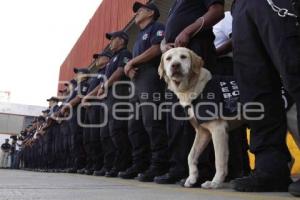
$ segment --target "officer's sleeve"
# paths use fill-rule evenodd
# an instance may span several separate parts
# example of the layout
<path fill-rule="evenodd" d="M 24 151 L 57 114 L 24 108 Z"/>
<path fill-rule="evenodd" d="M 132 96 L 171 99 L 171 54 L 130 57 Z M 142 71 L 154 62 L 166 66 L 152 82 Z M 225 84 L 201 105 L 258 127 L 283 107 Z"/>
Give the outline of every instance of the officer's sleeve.
<path fill-rule="evenodd" d="M 155 24 L 151 34 L 151 38 L 150 39 L 151 45 L 156 45 L 161 43 L 161 42 L 164 38 L 164 36 L 165 28 L 163 24 Z"/>
<path fill-rule="evenodd" d="M 74 92 L 73 90 L 70 96 L 67 101 L 68 102 L 69 102 L 73 99 L 78 95 L 78 90 L 79 86 L 76 86 L 75 90 L 74 88 Z"/>
<path fill-rule="evenodd" d="M 118 67 L 122 67 L 123 68 L 132 58 L 132 54 L 128 51 L 123 51 L 123 53 L 122 51 L 118 57 L 117 65 Z"/>
<path fill-rule="evenodd" d="M 231 38 L 232 32 L 232 17 L 230 12 L 226 12 L 225 14 L 225 18 L 221 21 L 223 21 L 222 24 L 222 30 L 225 35 L 229 38 Z"/>
<path fill-rule="evenodd" d="M 206 6 L 207 10 L 211 5 L 216 4 L 220 4 L 224 5 L 224 0 L 204 0 L 204 5 Z"/>

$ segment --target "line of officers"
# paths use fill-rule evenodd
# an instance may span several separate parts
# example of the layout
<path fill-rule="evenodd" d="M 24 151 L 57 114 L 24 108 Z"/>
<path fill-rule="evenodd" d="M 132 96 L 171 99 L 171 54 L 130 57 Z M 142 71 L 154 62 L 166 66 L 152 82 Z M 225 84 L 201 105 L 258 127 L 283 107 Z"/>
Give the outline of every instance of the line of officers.
<path fill-rule="evenodd" d="M 167 90 L 165 85 L 156 72 L 160 62 L 161 53 L 173 47 L 184 46 L 194 51 L 204 59 L 206 67 L 214 74 L 233 75 L 233 69 L 231 31 L 232 19 L 224 18 L 224 0 L 191 0 L 187 1 L 174 1 L 170 11 L 165 26 L 157 21 L 160 16 L 159 10 L 154 3 L 143 4 L 136 1 L 133 6 L 133 11 L 136 15 L 135 22 L 140 29 L 135 42 L 132 53 L 127 48 L 129 37 L 124 31 L 108 33 L 104 36 L 110 41 L 109 49 L 94 55 L 97 70 L 96 74 L 85 68 L 74 68 L 75 78 L 66 84 L 66 88 L 60 92 L 63 98 L 49 98 L 49 110 L 44 112 L 44 116 L 37 119 L 30 129 L 26 129 L 26 137 L 22 151 L 25 168 L 62 171 L 72 173 L 83 173 L 91 175 L 131 179 L 135 178 L 140 181 L 165 184 L 175 183 L 187 177 L 188 173 L 187 158 L 194 139 L 194 130 L 188 121 L 178 119 L 169 112 L 164 113 L 160 119 L 154 117 L 160 104 L 164 102 L 177 103 L 178 99 L 173 93 Z M 288 160 L 287 149 L 281 136 L 286 133 L 274 129 L 272 135 L 266 125 L 271 127 L 279 124 L 270 115 L 277 115 L 272 107 L 266 114 L 267 118 L 259 122 L 250 122 L 249 126 L 253 131 L 251 141 L 251 150 L 257 157 L 255 176 L 251 175 L 237 181 L 235 190 L 263 190 L 268 191 L 274 188 L 278 188 L 276 184 L 283 184 L 282 189 L 289 185 Z M 262 44 L 258 47 L 251 46 L 254 40 L 244 38 L 242 16 L 238 16 L 239 10 L 235 9 L 234 37 L 236 44 L 235 55 L 239 60 L 235 67 L 236 77 L 241 84 L 241 96 L 244 103 L 250 100 L 261 102 L 268 108 L 271 103 L 262 95 L 260 99 L 256 93 L 263 93 L 272 88 L 265 85 L 269 72 L 271 77 L 275 79 L 275 73 L 256 64 L 250 54 L 248 60 L 242 55 L 246 51 L 254 51 L 258 54 L 257 49 L 264 49 Z M 246 127 L 242 127 L 234 134 L 230 134 L 230 146 L 229 173 L 228 180 L 248 175 L 250 171 L 247 152 Z M 214 153 L 211 143 L 199 159 L 198 163 L 200 171 L 196 186 L 213 177 L 215 171 L 214 166 Z M 128 120 L 119 120 L 128 116 L 128 112 L 118 112 L 117 117 L 113 114 L 116 107 L 122 110 L 129 110 L 124 101 L 134 106 L 134 117 Z M 222 23 L 220 27 L 225 31 L 219 31 L 219 42 L 223 44 L 216 49 L 214 42 L 215 38 L 212 28 L 217 22 Z M 264 10 L 264 15 L 271 16 L 276 15 L 266 2 L 252 1 L 253 5 L 259 2 L 259 7 Z M 183 108 L 177 105 L 175 112 L 176 117 L 185 116 Z M 107 123 L 101 128 L 92 126 L 88 127 L 80 126 L 81 122 L 86 125 L 100 124 L 107 119 Z M 261 86 L 252 91 L 251 87 L 255 86 L 250 79 L 257 79 L 256 83 L 266 86 L 265 90 Z M 262 74 L 253 74 L 265 69 L 265 77 L 259 78 Z M 267 57 L 264 52 L 259 56 L 255 56 L 255 60 Z M 252 77 L 242 73 L 246 68 L 249 64 L 248 74 Z M 241 7 L 244 0 L 237 0 L 236 4 Z M 129 81 L 134 87 L 118 82 Z M 280 161 L 272 158 L 279 155 L 283 156 Z M 273 102 L 278 98 L 274 96 L 268 99 Z M 299 84 L 294 81 L 294 90 Z M 129 98 L 121 98 L 129 95 L 134 94 Z M 246 79 L 252 83 L 247 86 Z M 289 25 L 295 22 L 290 20 Z"/>
<path fill-rule="evenodd" d="M 136 178 L 141 181 L 155 181 L 159 183 L 174 183 L 186 177 L 188 173 L 187 157 L 194 138 L 194 129 L 186 122 L 177 120 L 169 114 L 164 113 L 160 120 L 155 116 L 161 103 L 168 101 L 172 104 L 179 101 L 170 91 L 166 91 L 164 82 L 159 78 L 157 70 L 161 55 L 160 45 L 165 36 L 165 26 L 157 21 L 160 15 L 159 11 L 155 4 L 148 4 L 134 3 L 133 10 L 136 14 L 135 21 L 140 29 L 132 53 L 127 48 L 128 36 L 125 32 L 119 31 L 106 34 L 106 38 L 110 41 L 109 49 L 94 55 L 97 71 L 92 72 L 86 68 L 74 68 L 75 78 L 65 85 L 65 89 L 60 91 L 61 97 L 53 97 L 49 99 L 49 110 L 44 111 L 44 117 L 39 117 L 32 126 L 32 131 L 27 138 L 33 138 L 25 141 L 24 153 L 25 168 L 50 169 L 67 172 L 110 177 L 119 177 L 127 179 Z M 241 154 L 232 154 L 246 156 L 246 158 L 232 158 L 237 161 L 232 172 L 232 178 L 244 175 L 249 171 L 249 166 L 247 161 L 245 129 L 242 134 L 237 135 L 237 143 L 245 146 L 238 146 L 237 151 L 245 151 Z M 200 177 L 199 183 L 208 179 L 214 175 L 214 158 L 212 146 L 201 160 L 201 168 L 203 172 Z M 133 105 L 135 116 L 130 120 L 120 120 L 113 116 L 113 105 L 121 102 L 127 102 Z M 214 48 L 212 30 L 210 29 L 203 33 L 211 42 L 207 50 L 213 52 Z M 131 87 L 127 84 L 115 84 L 119 81 L 130 81 L 135 87 Z M 185 116 L 179 105 L 176 109 L 178 116 Z M 130 114 L 119 112 L 118 117 L 125 117 Z M 106 125 L 100 128 L 92 125 L 102 124 L 106 120 Z M 83 127 L 79 125 L 80 122 L 93 127 Z M 129 109 L 125 105 L 120 105 L 119 109 Z M 105 110 L 101 103 L 105 104 L 108 110 Z M 223 15 L 223 10 L 218 18 L 221 19 Z M 222 60 L 230 59 L 225 55 Z M 212 4 L 223 1 L 211 1 Z M 59 120 L 63 117 L 67 117 L 67 120 Z M 127 97 L 131 95 L 131 99 L 118 97 Z"/>

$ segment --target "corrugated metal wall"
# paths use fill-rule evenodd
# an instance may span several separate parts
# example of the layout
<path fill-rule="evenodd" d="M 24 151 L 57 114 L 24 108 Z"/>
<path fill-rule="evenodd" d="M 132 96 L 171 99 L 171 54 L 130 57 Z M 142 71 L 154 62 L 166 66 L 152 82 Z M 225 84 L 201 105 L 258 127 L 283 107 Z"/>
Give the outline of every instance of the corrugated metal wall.
<path fill-rule="evenodd" d="M 60 75 L 59 80 L 61 81 L 70 80 L 74 76 L 73 71 L 73 67 L 86 67 L 91 63 L 92 59 L 92 55 L 96 52 L 104 48 L 109 42 L 104 38 L 104 34 L 107 32 L 119 30 L 124 28 L 133 17 L 132 6 L 136 0 L 103 0 L 102 4 L 99 7 L 85 29 L 80 37 L 63 63 L 60 69 Z M 148 0 L 138 0 L 144 3 Z"/>

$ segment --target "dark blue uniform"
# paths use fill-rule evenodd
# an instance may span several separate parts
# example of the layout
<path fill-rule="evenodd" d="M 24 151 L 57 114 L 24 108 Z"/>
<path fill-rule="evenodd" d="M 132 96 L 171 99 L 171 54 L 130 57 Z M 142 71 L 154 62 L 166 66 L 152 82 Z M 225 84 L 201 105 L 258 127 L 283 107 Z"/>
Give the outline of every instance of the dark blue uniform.
<path fill-rule="evenodd" d="M 167 120 L 167 132 L 169 136 L 169 150 L 171 153 L 171 167 L 169 172 L 175 176 L 186 176 L 188 171 L 187 168 L 187 158 L 194 139 L 194 130 L 188 121 L 180 121 L 173 118 L 170 113 L 168 113 Z M 172 6 L 166 24 L 165 38 L 167 43 L 174 43 L 176 38 L 184 29 L 206 13 L 211 5 L 219 3 L 220 4 L 224 4 L 224 0 L 176 0 Z M 187 47 L 192 50 L 204 59 L 205 64 L 212 73 L 215 73 L 213 68 L 216 64 L 216 55 L 214 43 L 214 36 L 211 28 L 202 30 L 191 39 Z M 210 178 L 214 175 L 213 150 L 211 143 L 199 159 L 199 177 L 204 180 Z M 185 114 L 183 108 L 178 105 L 175 110 L 176 116 L 184 116 Z M 167 100 L 175 103 L 178 102 L 176 95 L 170 95 L 174 98 Z"/>
<path fill-rule="evenodd" d="M 60 139 L 59 141 L 60 135 L 60 126 L 55 122 L 54 121 L 52 125 L 49 129 L 48 128 L 49 132 L 47 132 L 47 136 L 45 136 L 47 139 L 47 151 L 49 152 L 49 156 L 48 165 L 52 168 L 58 168 L 59 162 L 60 160 L 61 162 L 60 148 L 59 150 Z M 58 105 L 54 105 L 54 106 L 50 108 L 50 112 L 48 114 L 49 117 L 54 113 L 58 111 L 59 107 Z M 50 152 L 51 150 L 51 154 Z"/>
<path fill-rule="evenodd" d="M 73 113 L 71 117 L 68 121 L 70 133 L 70 152 L 74 169 L 80 169 L 84 168 L 86 160 L 86 157 L 83 145 L 83 131 L 81 126 L 79 126 L 78 121 L 79 119 L 82 123 L 83 122 L 85 113 L 85 109 L 82 108 L 81 111 L 80 116 L 77 110 L 78 106 L 76 106 L 71 109 Z M 78 83 L 71 95 L 68 101 L 70 101 L 78 95 L 83 95 L 83 96 L 87 94 L 88 88 L 87 80 L 85 80 L 79 83 Z"/>
<path fill-rule="evenodd" d="M 133 150 L 133 165 L 140 170 L 148 168 L 150 163 L 152 168 L 156 169 L 156 176 L 166 172 L 168 160 L 167 145 L 167 138 L 165 126 L 165 116 L 161 119 L 156 119 L 155 113 L 159 113 L 159 104 L 164 101 L 164 83 L 159 77 L 157 71 L 160 61 L 160 56 L 158 56 L 145 63 L 138 65 L 138 69 L 137 74 L 133 81 L 135 88 L 135 95 L 131 100 L 131 102 L 135 108 L 140 107 L 138 112 L 134 112 L 139 114 L 131 120 L 129 122 L 129 136 Z M 164 25 L 155 21 L 153 21 L 139 32 L 133 49 L 133 57 L 136 57 L 142 54 L 154 45 L 159 45 L 163 39 L 165 29 Z M 149 106 L 150 103 L 157 107 Z"/>
<path fill-rule="evenodd" d="M 104 162 L 104 167 L 108 170 L 112 168 L 110 172 L 107 176 L 116 176 L 118 172 L 126 169 L 130 163 L 131 159 L 130 152 L 131 152 L 128 138 L 127 127 L 127 122 L 124 120 L 118 120 L 113 117 L 112 113 L 114 104 L 120 102 L 128 102 L 128 100 L 118 99 L 113 96 L 112 87 L 108 88 L 108 93 L 106 98 L 104 101 L 108 108 L 108 122 L 107 126 L 103 127 L 100 131 L 102 143 L 109 138 L 112 140 L 114 146 L 112 147 L 109 142 L 104 148 L 105 155 Z M 132 57 L 132 55 L 125 47 L 117 52 L 116 51 L 107 65 L 105 74 L 108 80 L 114 72 L 119 68 L 123 68 Z M 115 87 L 115 92 L 120 96 L 128 96 L 128 85 L 119 85 Z M 122 113 L 117 115 L 119 116 L 127 117 L 127 113 Z M 121 79 L 121 82 L 128 79 L 124 75 Z M 113 157 L 113 163 L 112 160 L 112 155 Z"/>
<path fill-rule="evenodd" d="M 85 127 L 83 130 L 83 142 L 86 154 L 86 165 L 85 169 L 87 170 L 85 173 L 90 174 L 94 171 L 100 170 L 102 166 L 103 162 L 103 154 L 101 146 L 100 132 L 100 128 L 90 127 Z M 90 106 L 86 108 L 84 123 L 86 125 L 99 125 L 102 117 L 103 113 L 102 107 L 98 106 L 94 105 L 96 106 Z M 98 70 L 98 72 L 95 77 L 91 77 L 88 81 L 88 87 L 87 94 L 91 92 L 102 82 L 103 82 L 103 77 L 105 74 L 106 69 L 104 68 L 103 68 Z M 90 102 L 98 102 L 100 103 L 102 101 L 96 100 L 90 100 Z"/>
<path fill-rule="evenodd" d="M 300 37 L 297 32 L 296 19 L 292 17 L 279 17 L 268 4 L 267 1 L 253 0 L 237 0 L 233 10 L 233 35 L 234 57 L 234 69 L 240 90 L 242 103 L 253 102 L 260 102 L 264 107 L 265 111 L 263 120 L 252 120 L 248 122 L 251 129 L 251 140 L 250 149 L 256 156 L 256 169 L 268 174 L 274 178 L 283 178 L 281 182 L 285 182 L 290 173 L 288 166 L 288 162 L 290 158 L 285 141 L 287 127 L 284 107 L 281 100 L 281 78 L 284 86 L 295 101 L 297 105 L 298 113 L 298 126 L 299 128 L 300 84 Z M 292 11 L 292 5 L 290 1 L 282 0 L 275 0 L 276 5 Z M 253 113 L 254 118 L 257 114 Z"/>

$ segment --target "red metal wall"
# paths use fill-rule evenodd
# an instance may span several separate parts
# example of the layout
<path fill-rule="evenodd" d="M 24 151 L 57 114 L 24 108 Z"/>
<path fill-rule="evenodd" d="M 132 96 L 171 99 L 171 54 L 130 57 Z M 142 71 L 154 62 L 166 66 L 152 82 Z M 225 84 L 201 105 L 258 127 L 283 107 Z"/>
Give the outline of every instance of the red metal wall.
<path fill-rule="evenodd" d="M 74 67 L 83 67 L 87 66 L 91 63 L 93 54 L 101 50 L 108 44 L 108 40 L 104 38 L 105 33 L 114 31 L 122 29 L 129 23 L 133 16 L 132 7 L 133 4 L 136 0 L 103 0 L 103 1 L 92 18 L 88 24 L 80 37 L 61 66 L 60 69 L 59 81 L 67 81 L 73 78 L 74 75 L 73 70 Z M 149 1 L 146 0 L 138 0 L 144 3 Z"/>

